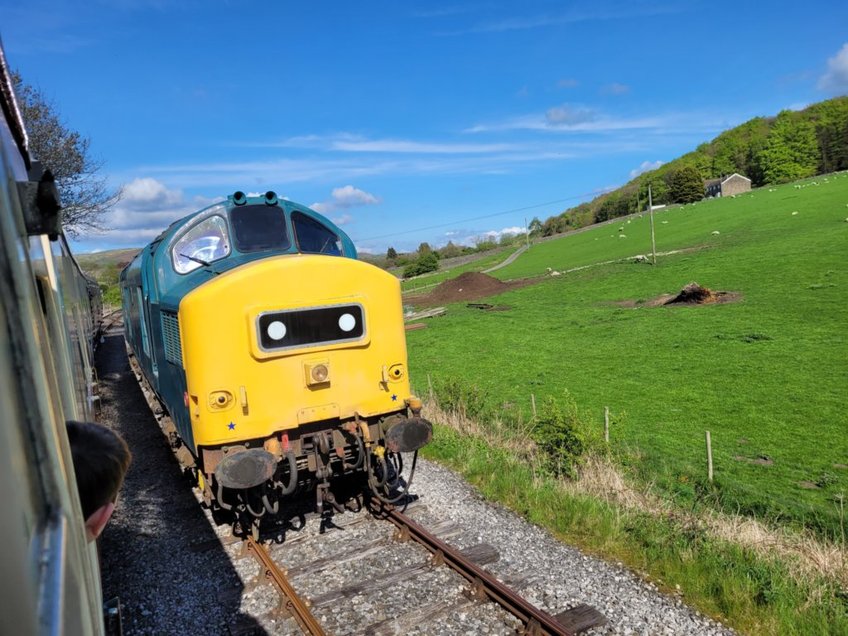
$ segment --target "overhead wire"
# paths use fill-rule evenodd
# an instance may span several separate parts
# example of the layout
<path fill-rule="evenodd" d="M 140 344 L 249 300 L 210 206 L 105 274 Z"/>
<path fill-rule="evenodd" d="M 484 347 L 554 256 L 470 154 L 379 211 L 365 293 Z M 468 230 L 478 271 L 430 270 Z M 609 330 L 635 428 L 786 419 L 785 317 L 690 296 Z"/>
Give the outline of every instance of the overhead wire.
<path fill-rule="evenodd" d="M 447 227 L 463 223 L 491 218 L 508 214 L 534 209 L 551 205 L 584 198 L 590 196 L 599 194 L 599 192 L 590 192 L 531 205 L 511 209 L 483 215 L 459 219 L 455 219 L 449 222 L 406 230 L 398 231 L 382 235 L 363 238 L 356 238 L 354 242 L 363 242 L 387 238 L 391 238 L 397 236 Z"/>

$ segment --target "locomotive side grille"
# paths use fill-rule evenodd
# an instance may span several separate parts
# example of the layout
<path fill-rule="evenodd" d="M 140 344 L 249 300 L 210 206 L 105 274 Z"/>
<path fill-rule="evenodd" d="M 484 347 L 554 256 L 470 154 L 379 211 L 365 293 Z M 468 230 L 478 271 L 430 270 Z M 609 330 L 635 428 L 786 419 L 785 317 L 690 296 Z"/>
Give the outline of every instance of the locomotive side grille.
<path fill-rule="evenodd" d="M 165 357 L 167 361 L 182 367 L 182 354 L 178 320 L 177 315 L 169 312 L 162 312 L 161 317 L 162 328 L 164 339 L 164 343 Z"/>
<path fill-rule="evenodd" d="M 260 347 L 263 351 L 272 351 L 358 341 L 363 339 L 366 334 L 365 318 L 363 308 L 360 304 L 343 305 L 284 311 L 273 311 L 260 314 L 256 321 L 258 340 Z"/>

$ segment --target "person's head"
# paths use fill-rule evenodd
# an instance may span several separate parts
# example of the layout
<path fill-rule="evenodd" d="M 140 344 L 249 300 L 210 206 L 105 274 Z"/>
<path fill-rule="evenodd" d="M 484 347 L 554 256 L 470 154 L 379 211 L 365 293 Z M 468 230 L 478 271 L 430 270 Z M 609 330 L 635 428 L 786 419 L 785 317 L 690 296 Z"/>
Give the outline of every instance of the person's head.
<path fill-rule="evenodd" d="M 102 425 L 87 422 L 67 421 L 67 430 L 87 536 L 90 541 L 96 539 L 102 531 L 114 511 L 115 502 L 131 459 L 131 454 L 124 440 L 116 433 Z"/>

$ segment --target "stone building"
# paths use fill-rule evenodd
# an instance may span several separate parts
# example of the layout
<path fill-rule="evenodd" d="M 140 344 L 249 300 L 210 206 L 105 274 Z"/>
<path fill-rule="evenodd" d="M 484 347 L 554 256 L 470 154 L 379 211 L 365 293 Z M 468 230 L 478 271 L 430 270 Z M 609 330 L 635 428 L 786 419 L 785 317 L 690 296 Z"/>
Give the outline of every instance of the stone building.
<path fill-rule="evenodd" d="M 705 185 L 705 197 L 714 197 L 729 196 L 746 192 L 751 190 L 751 180 L 741 175 L 735 173 L 731 175 L 717 179 L 706 180 Z"/>

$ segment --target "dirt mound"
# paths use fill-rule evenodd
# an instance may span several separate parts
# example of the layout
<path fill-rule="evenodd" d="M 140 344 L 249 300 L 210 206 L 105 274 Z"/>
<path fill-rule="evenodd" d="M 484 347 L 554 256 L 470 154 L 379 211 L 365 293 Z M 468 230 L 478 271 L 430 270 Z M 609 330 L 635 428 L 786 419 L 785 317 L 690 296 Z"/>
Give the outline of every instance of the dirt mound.
<path fill-rule="evenodd" d="M 447 303 L 465 300 L 472 300 L 485 297 L 504 292 L 510 289 L 510 285 L 490 276 L 477 272 L 465 272 L 457 277 L 439 284 L 429 295 L 428 300 L 432 302 Z"/>
<path fill-rule="evenodd" d="M 688 284 L 675 296 L 663 303 L 667 305 L 674 304 L 703 304 L 715 302 L 717 298 L 716 293 L 709 289 L 701 286 L 696 281 Z"/>
<path fill-rule="evenodd" d="M 633 308 L 638 307 L 658 307 L 672 305 L 694 306 L 710 304 L 718 304 L 736 302 L 743 298 L 739 292 L 719 291 L 713 291 L 694 282 L 688 284 L 676 294 L 664 294 L 658 297 L 647 300 L 642 299 L 618 301 L 613 304 L 623 307 Z"/>

